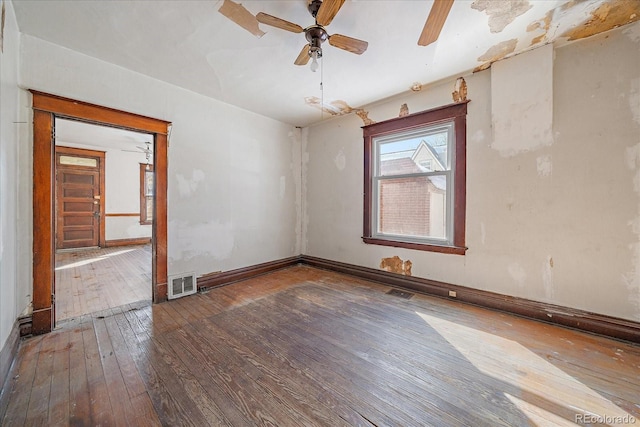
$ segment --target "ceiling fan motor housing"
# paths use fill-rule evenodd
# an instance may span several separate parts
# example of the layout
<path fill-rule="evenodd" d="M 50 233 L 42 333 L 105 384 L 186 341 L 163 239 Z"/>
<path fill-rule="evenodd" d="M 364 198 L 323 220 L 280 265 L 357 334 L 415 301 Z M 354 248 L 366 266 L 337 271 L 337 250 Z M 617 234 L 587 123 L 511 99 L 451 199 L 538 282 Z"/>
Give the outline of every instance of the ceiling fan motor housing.
<path fill-rule="evenodd" d="M 310 46 L 309 51 L 310 57 L 314 51 L 317 52 L 317 56 L 318 58 L 322 56 L 322 51 L 321 44 L 328 39 L 328 34 L 322 26 L 318 25 L 314 25 L 309 27 L 305 29 L 305 36 L 308 41 Z"/>
<path fill-rule="evenodd" d="M 308 9 L 314 19 L 315 19 L 318 12 L 322 4 L 322 0 L 310 0 L 308 4 Z"/>

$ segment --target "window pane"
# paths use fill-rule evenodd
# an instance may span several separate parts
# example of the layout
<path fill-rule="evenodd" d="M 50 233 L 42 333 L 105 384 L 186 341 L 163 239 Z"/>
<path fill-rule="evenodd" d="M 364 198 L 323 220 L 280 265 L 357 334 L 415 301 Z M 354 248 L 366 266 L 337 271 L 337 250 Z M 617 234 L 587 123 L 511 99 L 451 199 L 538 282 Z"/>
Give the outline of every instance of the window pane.
<path fill-rule="evenodd" d="M 61 165 L 84 166 L 93 167 L 97 167 L 97 159 L 93 158 L 86 158 L 82 157 L 62 155 L 58 158 Z"/>
<path fill-rule="evenodd" d="M 147 197 L 146 200 L 146 221 L 152 221 L 153 217 L 153 197 Z"/>
<path fill-rule="evenodd" d="M 445 175 L 436 175 L 405 178 L 384 179 L 378 182 L 378 205 L 377 230 L 378 234 L 407 236 L 405 237 L 445 239 L 447 227 L 447 198 L 446 189 L 447 179 Z"/>
<path fill-rule="evenodd" d="M 144 186 L 145 196 L 153 196 L 154 192 L 154 184 L 153 179 L 154 175 L 153 171 L 145 171 L 145 181 Z"/>
<path fill-rule="evenodd" d="M 382 141 L 378 143 L 379 163 L 377 176 L 384 176 L 426 172 L 441 171 L 449 169 L 450 162 L 448 149 L 451 130 L 451 124 L 422 131 L 418 133 L 414 132 L 388 142 Z"/>

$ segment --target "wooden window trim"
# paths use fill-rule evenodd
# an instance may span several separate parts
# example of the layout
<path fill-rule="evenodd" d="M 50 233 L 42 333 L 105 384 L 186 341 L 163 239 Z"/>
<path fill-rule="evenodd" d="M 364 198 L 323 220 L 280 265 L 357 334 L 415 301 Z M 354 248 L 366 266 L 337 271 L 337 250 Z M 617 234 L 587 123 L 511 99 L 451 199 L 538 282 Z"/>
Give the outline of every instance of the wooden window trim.
<path fill-rule="evenodd" d="M 147 197 L 145 193 L 146 183 L 145 176 L 147 171 L 154 172 L 153 164 L 140 163 L 140 213 L 139 215 L 140 219 L 139 221 L 141 225 L 151 225 L 153 222 L 153 218 L 148 218 L 146 214 L 147 212 Z M 146 167 L 149 166 L 149 169 Z"/>
<path fill-rule="evenodd" d="M 363 127 L 364 143 L 364 194 L 363 243 L 427 251 L 464 255 L 467 248 L 465 243 L 466 199 L 466 123 L 467 105 L 468 101 L 452 104 L 397 118 L 369 125 Z M 455 158 L 456 164 L 454 174 L 455 185 L 454 192 L 453 234 L 452 245 L 439 245 L 383 239 L 373 237 L 372 223 L 373 185 L 373 138 L 439 123 L 453 120 L 456 138 L 455 147 Z"/>

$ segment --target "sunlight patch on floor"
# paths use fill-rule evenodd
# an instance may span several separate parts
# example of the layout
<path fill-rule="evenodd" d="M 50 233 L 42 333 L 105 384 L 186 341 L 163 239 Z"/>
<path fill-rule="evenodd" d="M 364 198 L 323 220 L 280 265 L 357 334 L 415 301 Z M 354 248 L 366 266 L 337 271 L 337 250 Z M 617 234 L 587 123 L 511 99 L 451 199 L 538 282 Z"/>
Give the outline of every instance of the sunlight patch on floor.
<path fill-rule="evenodd" d="M 115 252 L 108 254 L 102 255 L 98 257 L 88 259 L 60 266 L 55 268 L 56 271 L 58 271 L 82 266 L 97 262 L 111 257 L 123 254 L 134 251 L 136 249 L 126 249 L 128 250 L 123 250 Z"/>
<path fill-rule="evenodd" d="M 574 425 L 576 414 L 596 414 L 600 416 L 634 419 L 631 415 L 578 380 L 515 341 L 419 312 L 415 312 L 453 346 L 462 355 L 481 372 L 496 379 L 511 385 L 522 393 L 517 397 L 504 393 L 537 425 L 548 425 L 552 416 L 564 420 L 564 425 Z M 540 401 L 543 407 L 529 400 Z"/>

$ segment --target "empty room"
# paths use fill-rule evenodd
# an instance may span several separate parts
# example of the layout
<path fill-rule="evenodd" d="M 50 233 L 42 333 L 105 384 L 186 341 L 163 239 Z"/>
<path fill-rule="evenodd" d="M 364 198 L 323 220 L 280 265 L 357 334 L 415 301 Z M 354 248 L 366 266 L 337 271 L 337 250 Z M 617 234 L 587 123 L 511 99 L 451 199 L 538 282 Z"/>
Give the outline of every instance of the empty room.
<path fill-rule="evenodd" d="M 640 0 L 243 0 L 76 0 L 0 0 L 0 426 L 160 426 L 525 426 L 636 425 L 640 417 Z"/>

